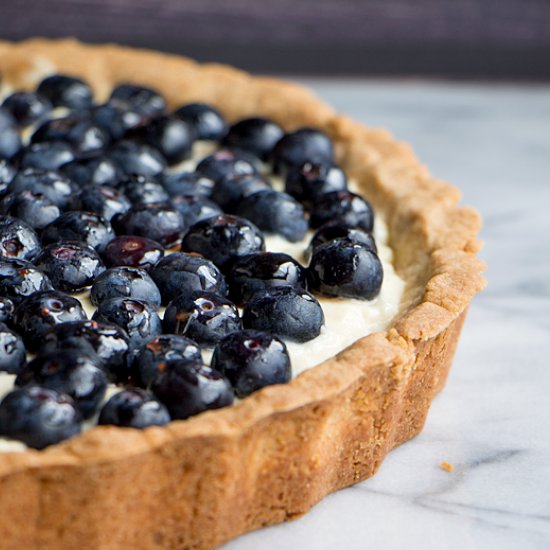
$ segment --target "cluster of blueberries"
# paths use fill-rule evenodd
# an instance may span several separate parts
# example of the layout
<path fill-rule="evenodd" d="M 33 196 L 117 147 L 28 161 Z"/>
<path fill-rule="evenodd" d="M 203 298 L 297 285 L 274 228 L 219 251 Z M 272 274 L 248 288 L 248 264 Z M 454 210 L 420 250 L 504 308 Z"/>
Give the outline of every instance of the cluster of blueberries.
<path fill-rule="evenodd" d="M 83 421 L 98 416 L 98 423 L 140 428 L 186 418 L 205 410 L 222 407 L 265 386 L 289 381 L 292 369 L 284 339 L 304 342 L 318 336 L 325 319 L 320 304 L 312 293 L 372 300 L 380 290 L 383 274 L 372 233 L 374 212 L 366 200 L 348 190 L 345 173 L 334 163 L 332 142 L 323 132 L 305 128 L 286 134 L 274 121 L 257 117 L 244 119 L 231 126 L 213 106 L 194 102 L 168 114 L 166 100 L 153 89 L 129 84 L 117 85 L 106 104 L 95 105 L 91 88 L 83 81 L 64 74 L 45 78 L 34 92 L 16 92 L 6 98 L 0 110 L 0 371 L 16 375 L 15 388 L 0 402 L 0 436 L 17 439 L 34 448 L 43 448 L 79 433 Z M 302 241 L 309 227 L 316 230 L 309 246 L 307 268 L 286 253 L 266 252 L 263 232 L 278 234 L 292 242 Z M 166 169 L 190 157 L 195 140 L 214 141 L 219 147 L 190 173 Z M 91 321 L 74 294 L 89 288 L 95 312 Z M 267 166 L 285 181 L 285 192 L 275 190 L 264 174 Z M 101 407 L 109 382 L 125 386 Z M 214 347 L 211 366 L 204 365 L 200 350 Z M 162 321 L 158 314 L 161 305 L 167 306 Z M 27 352 L 37 354 L 28 363 Z M 178 244 L 180 250 L 165 255 Z M 28 144 L 21 137 L 30 133 Z"/>

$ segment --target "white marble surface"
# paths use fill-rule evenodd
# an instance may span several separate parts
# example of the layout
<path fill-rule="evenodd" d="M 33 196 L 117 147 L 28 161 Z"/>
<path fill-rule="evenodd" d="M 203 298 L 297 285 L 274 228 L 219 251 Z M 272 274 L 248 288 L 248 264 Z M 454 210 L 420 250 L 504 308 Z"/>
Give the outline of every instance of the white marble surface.
<path fill-rule="evenodd" d="M 477 207 L 484 215 L 485 225 L 482 236 L 487 244 L 482 254 L 488 263 L 489 287 L 473 302 L 446 388 L 433 404 L 423 434 L 390 454 L 374 478 L 330 496 L 300 520 L 250 533 L 226 545 L 223 550 L 290 549 L 313 550 L 414 549 L 550 549 L 550 230 L 550 85 L 494 85 L 400 81 L 307 81 L 335 107 L 371 125 L 388 127 L 398 138 L 411 142 L 435 175 L 455 183 L 463 190 L 464 203 Z M 438 467 L 443 459 L 455 464 L 455 471 L 449 474 Z"/>

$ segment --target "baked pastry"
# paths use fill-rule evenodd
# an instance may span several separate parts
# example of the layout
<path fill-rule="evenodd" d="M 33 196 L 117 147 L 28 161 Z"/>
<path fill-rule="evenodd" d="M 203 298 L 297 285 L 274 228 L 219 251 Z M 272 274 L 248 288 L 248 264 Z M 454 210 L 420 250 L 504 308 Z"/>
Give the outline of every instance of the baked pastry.
<path fill-rule="evenodd" d="M 140 431 L 102 426 L 46 450 L 0 454 L 0 527 L 3 548 L 72 548 L 82 544 L 92 548 L 211 548 L 247 530 L 299 516 L 328 493 L 371 476 L 389 450 L 419 433 L 432 399 L 444 384 L 468 306 L 475 293 L 483 288 L 483 264 L 477 259 L 479 216 L 470 209 L 457 207 L 459 191 L 431 177 L 406 145 L 395 143 L 386 132 L 370 130 L 345 117 L 339 116 L 301 87 L 270 79 L 254 78 L 233 69 L 215 65 L 201 66 L 183 58 L 110 46 L 86 46 L 70 41 L 32 41 L 17 44 L 0 43 L 0 66 L 3 82 L 17 88 L 34 88 L 44 75 L 57 72 L 80 76 L 90 82 L 99 96 L 107 96 L 114 84 L 125 81 L 158 88 L 172 106 L 194 101 L 208 102 L 219 108 L 230 121 L 258 114 L 271 118 L 287 131 L 309 126 L 326 132 L 334 142 L 338 162 L 388 223 L 395 269 L 405 282 L 400 311 L 386 331 L 368 335 L 322 364 L 302 373 L 288 384 L 267 387 L 231 407 L 204 413 L 190 419 Z"/>

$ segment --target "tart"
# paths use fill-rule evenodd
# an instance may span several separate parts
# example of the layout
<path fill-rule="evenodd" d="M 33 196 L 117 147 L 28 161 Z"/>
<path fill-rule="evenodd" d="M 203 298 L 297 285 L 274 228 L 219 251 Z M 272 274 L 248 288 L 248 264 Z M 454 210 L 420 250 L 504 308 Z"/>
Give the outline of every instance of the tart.
<path fill-rule="evenodd" d="M 45 450 L 0 453 L 0 527 L 3 548 L 74 548 L 83 544 L 89 548 L 212 548 L 246 531 L 300 516 L 329 493 L 372 476 L 389 450 L 420 433 L 433 397 L 444 385 L 470 301 L 484 287 L 483 264 L 478 258 L 480 218 L 474 210 L 458 206 L 460 193 L 447 183 L 433 178 L 407 145 L 395 142 L 387 132 L 369 129 L 337 113 L 300 86 L 272 79 L 253 77 L 229 67 L 198 64 L 185 58 L 109 45 L 90 46 L 71 41 L 33 40 L 16 44 L 0 42 L 0 68 L 3 84 L 18 89 L 34 89 L 44 76 L 54 73 L 74 74 L 90 83 L 98 97 L 107 97 L 115 83 L 128 82 L 159 89 L 172 108 L 190 102 L 210 102 L 231 121 L 259 115 L 270 118 L 288 132 L 304 126 L 324 131 L 334 142 L 336 160 L 387 223 L 395 270 L 405 283 L 398 311 L 386 330 L 366 335 L 339 353 L 292 379 L 288 384 L 265 387 L 232 406 L 203 413 L 188 419 L 138 431 L 103 425 Z"/>

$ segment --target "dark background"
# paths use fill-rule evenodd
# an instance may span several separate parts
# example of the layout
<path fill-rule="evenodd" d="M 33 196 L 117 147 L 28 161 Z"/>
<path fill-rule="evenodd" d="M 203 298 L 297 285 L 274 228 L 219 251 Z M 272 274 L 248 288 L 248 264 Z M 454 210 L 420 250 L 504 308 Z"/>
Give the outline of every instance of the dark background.
<path fill-rule="evenodd" d="M 59 0 L 0 0 L 0 37 L 7 39 L 19 39 L 39 35 L 51 37 L 74 36 L 89 42 L 115 42 L 185 54 L 200 60 L 226 62 L 255 72 L 278 73 L 361 75 L 414 75 L 522 79 L 550 79 L 550 0 L 274 0 L 270 2 L 259 0 Z"/>

